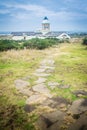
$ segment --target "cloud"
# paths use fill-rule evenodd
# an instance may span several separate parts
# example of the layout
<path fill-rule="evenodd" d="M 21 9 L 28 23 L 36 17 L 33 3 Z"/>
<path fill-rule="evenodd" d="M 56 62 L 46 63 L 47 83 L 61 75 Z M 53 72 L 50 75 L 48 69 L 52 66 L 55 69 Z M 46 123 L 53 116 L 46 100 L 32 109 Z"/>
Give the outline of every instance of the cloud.
<path fill-rule="evenodd" d="M 10 11 L 6 9 L 0 9 L 0 14 L 6 14 L 10 13 Z"/>
<path fill-rule="evenodd" d="M 31 4 L 27 3 L 29 4 L 24 4 L 18 3 L 14 2 L 16 3 L 3 3 L 4 5 L 8 10 L 1 10 L 1 13 L 6 14 L 4 13 L 9 13 L 10 16 L 17 19 L 30 19 L 28 18 L 34 16 L 38 17 L 42 17 L 46 15 L 49 17 L 52 17 L 56 19 L 56 18 L 60 20 L 61 22 L 61 20 L 66 21 L 70 20 L 79 19 L 87 17 L 87 14 L 82 13 L 80 12 L 76 12 L 72 10 L 68 9 L 70 8 L 64 7 L 66 8 L 61 7 L 58 11 L 50 10 L 48 8 L 41 5 L 33 4 Z M 67 2 L 73 2 L 73 0 L 64 0 Z M 75 3 L 75 0 L 74 1 Z"/>
<path fill-rule="evenodd" d="M 9 3 L 11 4 L 4 3 L 4 7 L 5 5 L 7 9 L 8 7 L 8 12 L 10 12 L 10 16 L 15 17 L 19 19 L 27 19 L 27 16 L 28 18 L 31 14 L 32 15 L 40 17 L 43 17 L 41 16 L 46 15 L 50 17 L 52 16 L 55 17 L 59 17 L 59 19 L 66 19 L 70 18 L 70 13 L 66 11 L 66 9 L 61 8 L 60 11 L 56 12 L 57 11 L 50 10 L 43 6 L 31 4 L 27 4 L 26 6 L 26 4 L 22 4 L 16 3 L 13 4 Z M 5 10 L 4 13 L 7 13 Z"/>

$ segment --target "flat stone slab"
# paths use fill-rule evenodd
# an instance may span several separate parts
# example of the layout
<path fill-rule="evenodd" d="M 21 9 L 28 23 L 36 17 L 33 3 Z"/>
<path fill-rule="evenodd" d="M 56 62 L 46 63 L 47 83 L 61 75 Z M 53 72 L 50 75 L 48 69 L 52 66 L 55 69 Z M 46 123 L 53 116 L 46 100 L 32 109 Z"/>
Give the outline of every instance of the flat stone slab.
<path fill-rule="evenodd" d="M 36 84 L 40 84 L 45 82 L 47 79 L 45 78 L 40 77 L 37 81 L 35 81 Z"/>
<path fill-rule="evenodd" d="M 62 121 L 65 115 L 65 113 L 58 110 L 50 113 L 43 114 L 43 117 L 47 118 L 49 120 L 53 123 L 55 123 L 57 121 Z"/>
<path fill-rule="evenodd" d="M 44 73 L 34 73 L 35 76 L 41 77 L 45 77 L 50 76 L 50 74 Z"/>
<path fill-rule="evenodd" d="M 66 108 L 69 104 L 69 102 L 65 99 L 61 97 L 57 97 L 55 98 L 48 99 L 44 101 L 43 100 L 42 106 L 48 106 L 52 108 L 53 109 L 58 109 L 62 110 Z"/>
<path fill-rule="evenodd" d="M 19 92 L 23 94 L 25 96 L 30 96 L 34 93 L 27 88 L 23 88 L 25 89 L 20 89 Z"/>
<path fill-rule="evenodd" d="M 63 121 L 58 121 L 49 127 L 48 128 L 47 130 L 61 130 L 61 125 L 63 125 Z M 66 129 L 65 128 L 65 130 L 66 130 Z"/>
<path fill-rule="evenodd" d="M 42 61 L 41 64 L 42 65 L 54 65 L 54 60 L 48 59 L 46 59 Z"/>
<path fill-rule="evenodd" d="M 43 102 L 43 101 L 47 99 L 48 98 L 40 94 L 36 94 L 34 95 L 33 95 L 26 100 L 26 104 L 39 104 Z"/>
<path fill-rule="evenodd" d="M 40 68 L 36 70 L 36 72 L 41 73 L 46 71 L 46 69 L 44 68 Z"/>
<path fill-rule="evenodd" d="M 24 107 L 24 111 L 28 113 L 29 113 L 36 109 L 37 108 L 33 105 L 26 104 Z"/>
<path fill-rule="evenodd" d="M 52 89 L 53 89 L 59 86 L 59 83 L 55 82 L 48 82 L 48 86 Z"/>
<path fill-rule="evenodd" d="M 87 96 L 87 91 L 82 90 L 78 90 L 73 92 L 72 93 L 78 97 L 83 96 Z"/>
<path fill-rule="evenodd" d="M 78 114 L 82 113 L 87 110 L 87 99 L 79 99 L 75 101 L 74 101 L 71 106 L 69 110 L 72 114 Z"/>
<path fill-rule="evenodd" d="M 70 85 L 59 85 L 58 88 L 65 89 L 70 88 Z"/>
<path fill-rule="evenodd" d="M 28 81 L 20 80 L 22 79 L 18 79 L 14 81 L 14 83 L 17 89 L 19 90 L 27 87 L 31 85 L 30 84 Z"/>
<path fill-rule="evenodd" d="M 65 115 L 66 114 L 60 111 L 56 111 L 54 112 L 48 113 L 41 115 L 39 119 L 37 120 L 37 124 L 41 130 L 59 130 L 59 127 L 62 122 Z"/>
<path fill-rule="evenodd" d="M 33 91 L 38 92 L 50 98 L 53 96 L 50 94 L 50 90 L 47 88 L 45 84 L 39 84 L 37 85 L 36 85 L 32 87 Z"/>
<path fill-rule="evenodd" d="M 29 76 L 25 76 L 27 77 L 23 77 L 22 80 L 27 81 L 31 79 L 31 77 Z"/>
<path fill-rule="evenodd" d="M 82 114 L 78 120 L 67 129 L 69 130 L 87 130 L 87 115 L 83 114 Z"/>
<path fill-rule="evenodd" d="M 39 67 L 41 68 L 39 69 L 47 69 L 54 70 L 56 68 L 54 66 L 50 66 L 44 65 Z"/>

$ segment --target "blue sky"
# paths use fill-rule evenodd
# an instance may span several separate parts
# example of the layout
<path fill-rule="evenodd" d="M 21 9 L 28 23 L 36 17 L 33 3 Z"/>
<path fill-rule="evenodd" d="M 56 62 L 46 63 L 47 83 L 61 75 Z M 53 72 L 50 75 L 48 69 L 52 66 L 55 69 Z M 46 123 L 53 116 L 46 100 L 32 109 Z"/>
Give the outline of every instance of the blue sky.
<path fill-rule="evenodd" d="M 47 16 L 51 24 L 51 30 L 54 31 L 87 31 L 87 0 L 0 0 L 0 31 L 37 31 L 35 30 L 41 29 L 41 23 L 45 15 L 46 16 Z"/>

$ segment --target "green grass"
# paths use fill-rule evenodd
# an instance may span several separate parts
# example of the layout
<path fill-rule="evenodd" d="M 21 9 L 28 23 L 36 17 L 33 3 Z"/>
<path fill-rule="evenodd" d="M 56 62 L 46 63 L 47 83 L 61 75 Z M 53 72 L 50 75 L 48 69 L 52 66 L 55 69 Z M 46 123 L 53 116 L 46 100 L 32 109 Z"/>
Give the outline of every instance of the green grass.
<path fill-rule="evenodd" d="M 46 57 L 52 55 L 55 61 L 55 70 L 52 74 L 52 75 L 48 77 L 47 82 L 52 81 L 57 82 L 64 85 L 70 85 L 70 88 L 66 89 L 56 88 L 53 90 L 51 90 L 52 93 L 57 96 L 62 96 L 68 100 L 72 101 L 77 99 L 77 98 L 72 92 L 76 90 L 82 89 L 87 91 L 87 52 L 86 47 L 81 45 L 82 44 L 67 44 L 65 43 L 58 46 L 51 48 L 43 50 L 18 50 L 20 51 L 13 50 L 5 52 L 0 52 L 0 129 L 3 130 L 9 130 L 13 129 L 10 127 L 14 127 L 14 130 L 34 130 L 34 123 L 37 119 L 37 115 L 36 114 L 32 115 L 30 115 L 25 112 L 24 112 L 23 108 L 25 104 L 26 98 L 19 93 L 16 89 L 14 84 L 14 80 L 26 77 L 28 76 L 29 78 L 28 82 L 30 82 L 30 87 L 34 86 L 34 81 L 38 78 L 33 75 L 33 74 L 37 68 L 38 68 L 41 61 Z M 87 98 L 86 95 L 85 98 Z"/>
<path fill-rule="evenodd" d="M 87 49 L 86 51 L 85 46 L 83 46 L 80 44 L 65 44 L 67 45 L 63 45 L 60 47 L 60 51 L 59 54 L 58 54 L 54 57 L 55 61 L 55 67 L 56 65 L 55 71 L 50 77 L 49 75 L 48 81 L 51 81 L 58 82 L 58 83 L 67 85 L 67 84 L 71 86 L 69 89 L 60 89 L 56 88 L 56 89 L 52 91 L 55 95 L 62 96 L 72 101 L 72 100 L 76 100 L 76 97 L 70 92 L 77 90 L 86 90 L 87 92 L 87 86 L 86 88 L 87 84 Z"/>
<path fill-rule="evenodd" d="M 12 130 L 10 129 L 19 130 L 33 130 L 35 129 L 33 124 L 35 121 L 35 117 L 38 117 L 35 115 L 31 117 L 24 111 L 24 107 L 26 100 L 26 98 L 16 90 L 14 83 L 14 80 L 26 77 L 30 77 L 29 78 L 28 82 L 29 81 L 31 85 L 30 88 L 33 85 L 36 78 L 36 77 L 31 74 L 36 70 L 37 66 L 38 68 L 39 63 L 43 58 L 45 54 L 43 52 L 34 50 L 20 50 L 18 51 L 14 50 L 10 50 L 12 51 L 2 52 L 0 54 L 0 130 Z"/>

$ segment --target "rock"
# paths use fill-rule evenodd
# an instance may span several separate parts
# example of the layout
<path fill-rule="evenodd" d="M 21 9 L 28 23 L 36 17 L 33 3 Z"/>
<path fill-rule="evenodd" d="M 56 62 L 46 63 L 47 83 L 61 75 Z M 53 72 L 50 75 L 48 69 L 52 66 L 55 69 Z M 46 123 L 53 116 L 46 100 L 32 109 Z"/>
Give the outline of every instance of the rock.
<path fill-rule="evenodd" d="M 67 110 L 67 108 L 60 108 L 61 111 L 66 112 Z"/>
<path fill-rule="evenodd" d="M 45 66 L 40 66 L 41 70 L 42 69 L 50 70 L 48 69 L 53 70 L 56 68 L 54 66 L 50 66 L 44 65 Z"/>
<path fill-rule="evenodd" d="M 16 88 L 19 90 L 30 86 L 30 83 L 26 81 L 19 79 L 18 79 L 14 81 Z"/>
<path fill-rule="evenodd" d="M 63 102 L 60 106 L 60 108 L 65 108 L 66 106 Z"/>
<path fill-rule="evenodd" d="M 42 105 L 43 106 L 50 106 L 51 108 L 55 108 L 57 107 L 52 107 L 52 106 L 55 102 L 52 100 L 48 98 L 48 99 L 43 102 Z"/>
<path fill-rule="evenodd" d="M 40 129 L 43 130 L 60 130 L 58 129 L 63 120 L 63 119 L 65 115 L 66 114 L 60 111 L 54 111 L 56 112 L 46 113 L 44 114 L 40 116 L 40 117 L 37 122 L 37 124 L 38 124 Z"/>
<path fill-rule="evenodd" d="M 47 130 L 61 130 L 61 125 L 64 123 L 61 121 L 57 121 L 57 122 L 50 126 Z"/>
<path fill-rule="evenodd" d="M 35 82 L 36 84 L 40 84 L 45 82 L 47 79 L 45 78 L 41 78 L 41 77 L 36 81 Z"/>
<path fill-rule="evenodd" d="M 36 73 L 40 73 L 45 72 L 46 69 L 44 68 L 40 69 L 42 68 L 40 68 L 36 70 Z"/>
<path fill-rule="evenodd" d="M 79 99 L 75 101 L 74 101 L 69 109 L 69 111 L 73 114 L 79 114 L 87 110 L 87 99 Z"/>
<path fill-rule="evenodd" d="M 68 105 L 69 103 L 65 98 L 61 97 L 55 97 L 51 99 L 56 103 L 56 105 L 60 107 L 62 103 L 63 104 Z"/>
<path fill-rule="evenodd" d="M 23 88 L 25 89 L 20 89 L 19 92 L 26 96 L 30 96 L 34 93 L 27 88 Z"/>
<path fill-rule="evenodd" d="M 82 90 L 78 90 L 73 92 L 72 93 L 78 97 L 85 96 L 87 96 L 87 91 Z"/>
<path fill-rule="evenodd" d="M 32 87 L 33 91 L 38 92 L 50 98 L 53 96 L 51 95 L 49 90 L 46 86 L 45 84 L 39 84 L 37 85 L 36 85 Z"/>
<path fill-rule="evenodd" d="M 84 114 L 83 113 L 80 117 L 74 124 L 70 125 L 71 126 L 67 129 L 70 130 L 87 130 L 87 116 Z"/>
<path fill-rule="evenodd" d="M 65 115 L 65 113 L 58 110 L 50 113 L 43 114 L 43 118 L 44 117 L 48 119 L 53 123 L 55 123 L 57 121 L 62 121 Z"/>
<path fill-rule="evenodd" d="M 27 81 L 31 79 L 31 77 L 29 76 L 25 76 L 27 77 L 24 77 L 21 79 Z"/>
<path fill-rule="evenodd" d="M 42 61 L 41 64 L 42 65 L 47 65 L 51 66 L 54 65 L 54 60 L 48 59 L 46 59 Z"/>
<path fill-rule="evenodd" d="M 35 110 L 35 106 L 27 104 L 24 106 L 24 111 L 28 113 L 33 112 L 31 111 Z"/>
<path fill-rule="evenodd" d="M 56 88 L 57 86 L 58 88 L 59 83 L 55 82 L 48 82 L 48 86 L 52 89 Z"/>
<path fill-rule="evenodd" d="M 59 106 L 61 111 L 65 112 L 66 111 L 67 111 L 66 105 L 62 103 L 63 104 L 59 104 L 61 105 Z"/>
<path fill-rule="evenodd" d="M 42 77 L 46 77 L 50 75 L 51 74 L 43 73 L 34 73 L 35 76 Z"/>
<path fill-rule="evenodd" d="M 67 124 L 68 125 L 75 122 L 75 119 L 70 115 L 66 116 L 64 118 L 64 124 Z"/>
<path fill-rule="evenodd" d="M 35 123 L 40 130 L 47 130 L 47 123 L 43 120 L 45 120 L 41 115 L 38 120 L 35 122 L 37 123 Z"/>
<path fill-rule="evenodd" d="M 40 94 L 36 94 L 34 95 L 33 95 L 26 100 L 26 104 L 30 104 L 28 105 L 33 104 L 39 104 L 43 102 L 43 101 L 47 99 L 46 97 Z"/>
<path fill-rule="evenodd" d="M 44 72 L 49 73 L 51 73 L 55 71 L 52 69 L 48 69 Z"/>
<path fill-rule="evenodd" d="M 70 88 L 70 85 L 59 85 L 58 88 L 65 89 Z"/>

